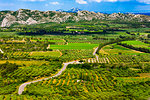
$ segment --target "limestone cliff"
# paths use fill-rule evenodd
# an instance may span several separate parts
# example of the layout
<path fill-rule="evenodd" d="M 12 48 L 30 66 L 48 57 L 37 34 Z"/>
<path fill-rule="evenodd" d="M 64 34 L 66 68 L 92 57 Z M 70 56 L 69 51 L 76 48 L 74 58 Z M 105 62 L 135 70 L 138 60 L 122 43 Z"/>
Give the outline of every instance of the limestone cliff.
<path fill-rule="evenodd" d="M 52 22 L 58 22 L 58 23 L 62 22 L 71 21 L 69 20 L 76 21 L 85 20 L 90 21 L 94 19 L 101 20 L 116 20 L 133 21 L 143 22 L 142 21 L 150 22 L 150 16 L 143 15 L 127 14 L 118 13 L 108 14 L 98 13 L 86 11 L 79 11 L 75 13 L 62 12 L 58 11 L 42 11 L 34 10 L 24 9 L 20 9 L 16 11 L 0 11 L 0 26 L 3 27 L 8 27 L 15 23 L 31 25 L 32 24 L 36 24 Z"/>

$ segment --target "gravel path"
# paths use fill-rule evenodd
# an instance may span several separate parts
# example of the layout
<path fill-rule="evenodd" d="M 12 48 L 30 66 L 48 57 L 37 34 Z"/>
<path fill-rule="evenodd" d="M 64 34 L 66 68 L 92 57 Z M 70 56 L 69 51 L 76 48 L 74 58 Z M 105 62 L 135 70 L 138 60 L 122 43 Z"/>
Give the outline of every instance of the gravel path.
<path fill-rule="evenodd" d="M 32 83 L 35 83 L 41 81 L 50 79 L 54 77 L 56 77 L 62 74 L 62 72 L 66 69 L 69 64 L 74 64 L 72 63 L 80 64 L 80 62 L 78 61 L 70 61 L 72 62 L 63 63 L 63 68 L 55 75 L 47 78 L 36 80 L 29 82 L 28 82 L 21 84 L 20 88 L 19 86 L 18 94 L 21 95 L 24 90 L 24 88 L 28 85 Z M 98 47 L 94 50 L 93 55 L 95 55 L 96 57 L 97 60 L 98 58 L 98 56 L 96 54 L 96 50 L 97 52 Z M 1 49 L 0 48 L 0 50 L 1 50 Z"/>
<path fill-rule="evenodd" d="M 0 48 L 0 52 L 3 53 L 5 53 L 1 50 Z"/>
<path fill-rule="evenodd" d="M 94 51 L 93 54 L 96 58 L 99 63 L 99 58 L 97 54 L 96 53 L 97 49 L 98 51 L 98 46 Z"/>
<path fill-rule="evenodd" d="M 66 68 L 69 64 L 72 64 L 76 62 L 76 63 L 80 63 L 77 61 L 71 61 L 73 62 L 63 63 L 63 68 L 55 75 L 54 76 L 42 79 L 29 82 L 25 83 L 24 83 L 19 87 L 18 94 L 21 95 L 24 90 L 24 88 L 28 85 L 32 83 L 35 83 L 40 81 L 47 80 L 51 78 L 56 77 L 62 74 L 62 73 Z"/>

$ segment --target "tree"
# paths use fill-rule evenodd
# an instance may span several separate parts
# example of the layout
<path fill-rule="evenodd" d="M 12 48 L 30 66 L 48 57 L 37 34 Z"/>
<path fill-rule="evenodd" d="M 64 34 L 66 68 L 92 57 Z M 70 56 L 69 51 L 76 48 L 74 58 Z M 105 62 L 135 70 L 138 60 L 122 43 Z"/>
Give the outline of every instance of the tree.
<path fill-rule="evenodd" d="M 147 37 L 150 38 L 150 34 L 149 33 Z"/>
<path fill-rule="evenodd" d="M 122 55 L 122 52 L 118 52 L 119 55 Z"/>

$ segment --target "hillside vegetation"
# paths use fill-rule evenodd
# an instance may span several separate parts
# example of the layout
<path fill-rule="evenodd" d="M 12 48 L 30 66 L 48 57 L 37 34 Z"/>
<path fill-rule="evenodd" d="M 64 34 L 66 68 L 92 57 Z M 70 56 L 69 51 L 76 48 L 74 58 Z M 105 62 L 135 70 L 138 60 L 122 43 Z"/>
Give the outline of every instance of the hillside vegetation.
<path fill-rule="evenodd" d="M 150 98 L 150 51 L 150 29 L 149 22 L 140 20 L 129 20 L 137 15 L 126 14 L 128 15 L 123 15 L 119 13 L 118 16 L 118 21 L 111 18 L 108 20 L 90 20 L 92 21 L 80 20 L 75 22 L 71 21 L 58 23 L 49 23 L 29 25 L 14 24 L 10 27 L 0 28 L 0 100 L 71 100 L 69 99 L 78 100 L 96 100 L 94 99 L 103 100 L 146 100 Z M 60 14 L 66 12 L 43 12 L 27 10 L 17 10 L 18 14 L 10 11 L 1 13 L 5 14 L 9 13 L 13 16 L 17 16 L 20 11 L 20 17 L 24 13 L 33 18 L 37 18 L 31 15 L 36 14 L 42 16 L 46 13 L 52 14 L 46 17 L 56 19 L 55 13 Z M 133 17 L 129 17 L 128 21 L 119 19 L 119 16 L 129 16 L 129 15 Z M 102 15 L 101 13 L 86 12 L 92 14 L 88 16 Z M 77 15 L 76 13 L 65 13 L 74 16 L 79 16 L 76 18 L 81 18 L 81 15 Z M 85 11 L 80 11 L 79 14 L 83 13 L 86 15 Z M 19 19 L 25 21 L 29 18 L 25 18 Z M 112 15 L 104 15 L 107 18 Z M 33 20 L 40 20 L 40 18 Z M 21 87 L 21 93 L 19 92 Z M 31 11 L 33 14 L 30 15 Z"/>

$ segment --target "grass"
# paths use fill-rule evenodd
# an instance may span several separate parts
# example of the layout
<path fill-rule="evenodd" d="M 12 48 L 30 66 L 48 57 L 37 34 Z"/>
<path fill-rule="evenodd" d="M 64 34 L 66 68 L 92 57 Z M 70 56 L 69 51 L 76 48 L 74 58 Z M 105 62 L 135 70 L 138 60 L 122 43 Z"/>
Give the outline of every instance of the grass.
<path fill-rule="evenodd" d="M 27 41 L 19 40 L 15 40 L 11 41 L 6 41 L 6 43 L 25 43 Z"/>
<path fill-rule="evenodd" d="M 124 41 L 121 43 L 126 43 L 130 45 L 145 45 L 147 44 L 140 41 Z"/>
<path fill-rule="evenodd" d="M 139 81 L 137 82 L 144 81 L 148 80 L 146 81 L 150 80 L 150 78 L 146 77 L 116 77 L 116 79 L 121 81 L 128 82 L 136 82 Z"/>
<path fill-rule="evenodd" d="M 149 77 L 150 79 L 150 73 L 140 73 L 140 75 L 139 73 L 140 77 Z"/>
<path fill-rule="evenodd" d="M 59 50 L 63 49 L 67 50 L 76 49 L 74 50 L 81 49 L 91 49 L 98 46 L 98 44 L 82 43 L 68 43 L 68 45 L 52 45 L 51 44 L 50 49 L 59 49 Z"/>
<path fill-rule="evenodd" d="M 18 65 L 24 65 L 29 66 L 34 65 L 41 66 L 43 64 L 48 64 L 48 62 L 43 60 L 44 61 L 40 60 L 40 61 L 35 60 L 37 61 L 33 60 L 31 61 L 27 61 L 15 60 L 0 60 L 0 64 L 3 64 L 7 62 L 8 61 L 10 63 L 16 63 Z"/>
<path fill-rule="evenodd" d="M 45 52 L 41 51 L 42 52 L 35 51 L 33 52 L 32 53 L 31 51 L 30 56 L 42 56 L 46 57 L 47 56 L 56 57 L 60 57 L 61 55 L 59 51 L 49 51 Z"/>
<path fill-rule="evenodd" d="M 126 28 L 128 29 L 123 29 L 130 32 L 144 32 L 150 29 L 148 28 Z"/>
<path fill-rule="evenodd" d="M 30 40 L 33 41 L 42 41 L 55 42 L 65 42 L 65 40 Z"/>
<path fill-rule="evenodd" d="M 116 55 L 120 53 L 122 54 L 129 55 L 133 55 L 142 54 L 146 54 L 144 53 L 130 49 L 124 47 L 116 44 L 110 44 L 112 45 L 108 45 L 102 48 L 99 52 L 102 54 Z"/>
<path fill-rule="evenodd" d="M 140 35 L 146 35 L 150 34 L 150 33 L 140 33 Z"/>
<path fill-rule="evenodd" d="M 121 43 L 127 43 L 125 44 L 131 45 L 135 47 L 142 47 L 148 49 L 150 49 L 149 45 L 150 47 L 150 45 L 142 42 L 140 41 L 124 41 Z"/>
<path fill-rule="evenodd" d="M 0 37 L 7 37 L 16 35 L 16 32 L 0 32 Z"/>

